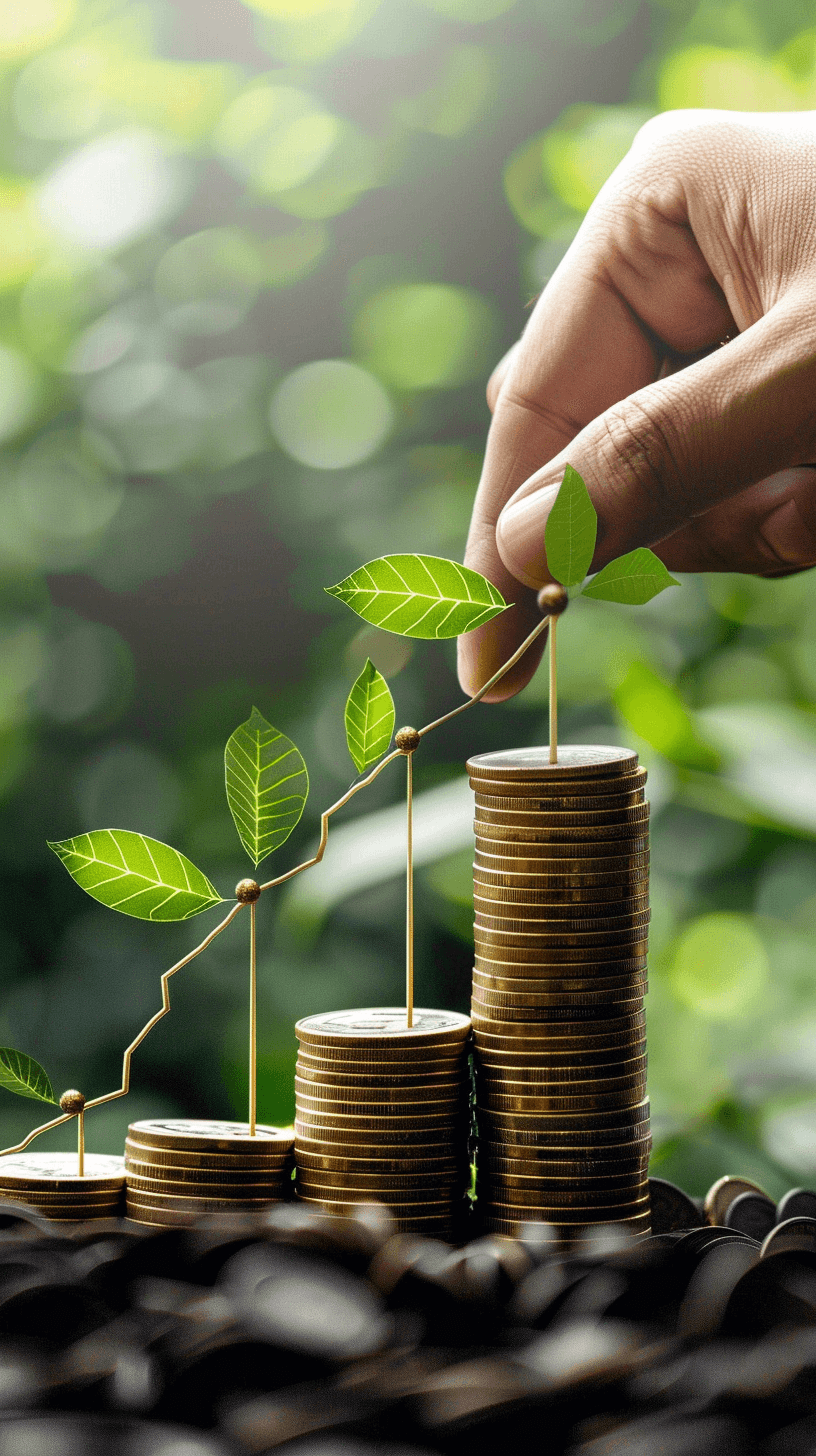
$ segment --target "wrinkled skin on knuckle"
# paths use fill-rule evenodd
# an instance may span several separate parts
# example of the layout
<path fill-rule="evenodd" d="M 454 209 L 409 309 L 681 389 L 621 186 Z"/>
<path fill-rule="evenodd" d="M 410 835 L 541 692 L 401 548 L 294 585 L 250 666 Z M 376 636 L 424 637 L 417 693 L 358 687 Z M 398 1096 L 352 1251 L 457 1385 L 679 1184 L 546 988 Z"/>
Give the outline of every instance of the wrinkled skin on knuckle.
<path fill-rule="evenodd" d="M 692 498 L 686 483 L 681 442 L 683 438 L 682 421 L 668 427 L 666 420 L 634 396 L 607 411 L 600 424 L 603 432 L 597 442 L 596 459 L 593 472 L 602 490 L 605 503 L 603 531 L 599 546 L 604 561 L 645 542 L 624 535 L 639 518 L 654 522 L 653 541 L 659 540 L 692 512 Z M 616 501 L 625 502 L 625 511 L 616 508 Z"/>

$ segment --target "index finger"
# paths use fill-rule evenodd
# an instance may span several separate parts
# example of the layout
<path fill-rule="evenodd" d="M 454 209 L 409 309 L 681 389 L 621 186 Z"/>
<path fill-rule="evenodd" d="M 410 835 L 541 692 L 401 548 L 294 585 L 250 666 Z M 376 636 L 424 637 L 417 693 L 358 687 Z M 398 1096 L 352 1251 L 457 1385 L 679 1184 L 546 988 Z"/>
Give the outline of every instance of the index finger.
<path fill-rule="evenodd" d="M 496 546 L 496 523 L 505 504 L 524 482 L 564 448 L 589 423 L 619 401 L 657 378 L 667 352 L 691 353 L 717 341 L 730 322 L 730 314 L 688 226 L 683 200 L 678 196 L 674 216 L 663 195 L 661 211 L 630 189 L 628 197 L 608 184 L 588 214 L 575 241 L 539 299 L 498 391 L 464 561 L 494 582 L 515 608 L 459 642 L 459 671 L 462 687 L 472 692 L 510 656 L 536 619 L 535 592 L 519 583 L 503 565 Z M 517 692 L 529 679 L 538 660 L 529 652 L 491 695 L 493 702 Z"/>

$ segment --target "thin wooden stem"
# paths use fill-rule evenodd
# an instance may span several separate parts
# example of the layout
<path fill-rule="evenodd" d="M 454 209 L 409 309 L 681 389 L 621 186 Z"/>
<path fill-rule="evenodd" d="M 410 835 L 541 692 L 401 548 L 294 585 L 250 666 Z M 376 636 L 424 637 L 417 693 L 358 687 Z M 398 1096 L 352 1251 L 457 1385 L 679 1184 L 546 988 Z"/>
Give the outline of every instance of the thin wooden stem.
<path fill-rule="evenodd" d="M 480 701 L 520 659 L 553 619 L 544 617 L 511 656 L 483 686 L 479 691 L 452 710 L 418 730 L 420 737 L 422 737 Z"/>
<path fill-rule="evenodd" d="M 413 1024 L 414 994 L 414 894 L 413 871 L 413 750 L 406 755 L 407 779 L 407 874 L 406 897 L 406 997 L 407 1027 L 411 1028 Z"/>
<path fill-rule="evenodd" d="M 162 1007 L 149 1021 L 123 1054 L 122 1086 L 118 1089 L 86 1103 L 85 1111 L 125 1096 L 129 1092 L 131 1062 L 133 1054 L 158 1021 L 171 1009 L 168 985 L 169 979 L 205 950 L 212 942 L 231 922 L 244 907 L 243 901 L 233 906 L 227 915 L 205 938 L 201 943 L 162 975 L 161 979 L 162 997 Z M 0 1151 L 0 1157 L 21 1152 L 39 1135 L 70 1120 L 76 1114 L 70 1113 L 62 1115 L 35 1129 L 19 1144 Z"/>
<path fill-rule="evenodd" d="M 257 1089 L 257 968 L 256 945 L 256 902 L 251 902 L 250 907 L 250 1006 L 249 1033 L 249 1126 L 250 1136 L 256 1136 Z"/>
<path fill-rule="evenodd" d="M 550 626 L 549 649 L 549 731 L 550 735 L 549 750 L 549 762 L 553 764 L 557 763 L 557 738 L 558 734 L 557 711 L 557 675 L 556 652 L 556 633 L 557 617 L 552 617 Z"/>
<path fill-rule="evenodd" d="M 78 1177 L 84 1177 L 85 1169 L 85 1133 L 84 1120 L 85 1114 L 84 1109 L 77 1114 L 78 1134 Z"/>

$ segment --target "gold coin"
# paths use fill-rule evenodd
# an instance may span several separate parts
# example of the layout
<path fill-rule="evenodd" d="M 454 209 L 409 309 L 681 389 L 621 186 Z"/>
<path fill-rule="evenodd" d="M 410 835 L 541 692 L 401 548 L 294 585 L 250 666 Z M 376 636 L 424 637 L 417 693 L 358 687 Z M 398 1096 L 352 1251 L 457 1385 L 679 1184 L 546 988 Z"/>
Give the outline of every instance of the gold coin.
<path fill-rule="evenodd" d="M 359 1104 L 382 1107 L 391 1106 L 395 1108 L 417 1103 L 431 1110 L 438 1104 L 454 1108 L 461 1100 L 467 1084 L 463 1078 L 448 1083 L 424 1085 L 412 1085 L 406 1088 L 373 1086 L 348 1082 L 341 1087 L 316 1080 L 305 1079 L 296 1074 L 295 1081 L 296 1100 L 300 1096 L 306 1104 L 315 1099 L 330 1103 L 341 1111 L 345 1104 L 349 1110 L 355 1110 Z"/>
<path fill-rule="evenodd" d="M 300 1042 L 313 1047 L 332 1046 L 382 1048 L 400 1046 L 426 1046 L 465 1042 L 470 1029 L 468 1018 L 457 1013 L 419 1008 L 414 1009 L 412 1027 L 407 1027 L 405 1007 L 389 1007 L 330 1012 L 309 1016 L 296 1023 L 295 1030 Z"/>
<path fill-rule="evenodd" d="M 347 1201 L 354 1202 L 374 1200 L 393 1206 L 403 1206 L 409 1203 L 417 1206 L 436 1205 L 437 1212 L 439 1205 L 447 1204 L 449 1208 L 453 1202 L 462 1199 L 464 1192 L 464 1184 L 423 1188 L 415 1185 L 397 1186 L 364 1184 L 357 1186 L 351 1180 L 333 1184 L 299 1178 L 296 1189 L 297 1198 L 314 1198 L 324 1201 Z"/>
<path fill-rule="evenodd" d="M 233 1170 L 196 1169 L 183 1166 L 177 1167 L 168 1164 L 158 1165 L 128 1157 L 126 1161 L 126 1170 L 129 1183 L 137 1177 L 155 1183 L 171 1182 L 188 1185 L 190 1189 L 226 1186 L 233 1188 L 245 1186 L 251 1189 L 256 1186 L 278 1187 L 291 1178 L 291 1164 L 278 1171 L 240 1168 Z"/>
<path fill-rule="evenodd" d="M 645 1086 L 646 1072 L 645 1067 L 633 1073 L 625 1073 L 619 1076 L 600 1076 L 571 1081 L 567 1079 L 525 1080 L 517 1076 L 518 1069 L 512 1069 L 508 1072 L 486 1074 L 480 1072 L 477 1078 L 477 1090 L 481 1100 L 482 1089 L 488 1097 L 499 1095 L 517 1097 L 540 1097 L 559 1096 L 577 1097 L 599 1093 L 612 1093 L 625 1091 L 637 1086 Z"/>
<path fill-rule="evenodd" d="M 537 943 L 531 944 L 528 936 L 522 944 L 517 936 L 504 936 L 499 932 L 484 931 L 476 927 L 474 931 L 474 959 L 479 968 L 490 969 L 493 964 L 539 964 L 545 966 L 588 964 L 601 964 L 607 962 L 629 962 L 644 961 L 648 953 L 648 941 L 646 937 L 639 940 L 624 939 L 613 935 L 612 942 L 607 944 L 580 944 L 545 946 Z"/>
<path fill-rule="evenodd" d="M 582 745 L 558 745 L 558 762 L 552 765 L 549 760 L 550 749 L 547 745 L 491 752 L 477 755 L 467 760 L 466 767 L 471 778 L 494 777 L 503 781 L 516 779 L 526 781 L 539 778 L 547 782 L 559 782 L 566 779 L 603 777 L 632 772 L 638 768 L 638 757 L 636 751 L 614 746 Z"/>
<path fill-rule="evenodd" d="M 502 982 L 498 989 L 495 985 L 487 986 L 474 980 L 472 991 L 473 1002 L 481 1006 L 497 1008 L 502 1007 L 527 1009 L 531 1008 L 607 1006 L 636 999 L 642 1000 L 647 988 L 644 979 L 639 980 L 613 981 L 605 986 L 600 981 L 589 989 L 579 990 L 564 990 L 562 982 L 555 982 L 559 989 L 552 991 L 540 991 L 541 980 L 529 978 L 530 990 L 506 990 L 502 987 L 510 983 Z M 542 982 L 547 986 L 547 978 Z"/>
<path fill-rule="evenodd" d="M 648 822 L 633 824 L 554 828 L 526 828 L 516 825 L 485 824 L 474 819 L 475 846 L 495 854 L 511 845 L 524 855 L 539 853 L 542 858 L 559 858 L 558 851 L 563 851 L 566 856 L 581 858 L 575 852 L 584 849 L 597 857 L 608 854 L 642 853 L 649 845 Z"/>
<path fill-rule="evenodd" d="M 646 970 L 642 969 L 619 976 L 608 977 L 602 974 L 574 977 L 564 977 L 556 975 L 508 977 L 473 969 L 473 986 L 492 992 L 503 992 L 511 996 L 533 994 L 557 995 L 563 993 L 624 990 L 628 989 L 644 994 L 649 984 Z"/>
<path fill-rule="evenodd" d="M 500 1173 L 493 1168 L 480 1170 L 477 1179 L 477 1196 L 489 1198 L 497 1196 L 516 1201 L 514 1193 L 532 1193 L 541 1195 L 544 1203 L 551 1207 L 555 1198 L 572 1199 L 580 1205 L 583 1195 L 590 1193 L 619 1195 L 634 1188 L 640 1188 L 648 1181 L 645 1173 L 629 1173 L 555 1179 L 541 1176 L 527 1177 L 512 1173 Z"/>
<path fill-rule="evenodd" d="M 383 1126 L 404 1126 L 433 1125 L 437 1119 L 452 1121 L 463 1113 L 467 1099 L 461 1094 L 455 1099 L 443 1102 L 395 1103 L 390 1106 L 377 1102 L 337 1102 L 327 1098 L 306 1098 L 299 1092 L 296 1097 L 296 1118 L 315 1116 L 335 1121 L 342 1126 L 355 1126 L 361 1118 L 366 1125 L 372 1121 Z"/>
<path fill-rule="evenodd" d="M 248 1124 L 194 1119 L 164 1119 L 137 1122 L 130 1125 L 128 1132 L 131 1139 L 149 1146 L 196 1152 L 229 1152 L 233 1153 L 275 1151 L 283 1151 L 293 1146 L 292 1128 L 280 1128 L 258 1124 L 255 1135 L 250 1135 Z"/>
<path fill-rule="evenodd" d="M 572 946 L 583 949 L 599 946 L 608 947 L 640 940 L 647 941 L 651 915 L 649 911 L 614 919 L 610 918 L 577 923 L 569 920 L 548 920 L 531 917 L 515 917 L 483 914 L 477 908 L 474 913 L 474 934 L 483 944 L 516 945 L 520 948 L 566 949 Z"/>
<path fill-rule="evenodd" d="M 437 1129 L 449 1129 L 453 1132 L 460 1126 L 467 1109 L 460 1107 L 453 1111 L 447 1109 L 443 1112 L 430 1114 L 419 1111 L 411 1115 L 396 1117 L 378 1115 L 378 1110 L 337 1113 L 332 1107 L 324 1104 L 302 1105 L 299 1099 L 296 1109 L 296 1126 L 303 1125 L 327 1126 L 334 1130 L 398 1132 L 408 1129 L 433 1133 Z"/>
<path fill-rule="evenodd" d="M 304 1081 L 319 1083 L 329 1086 L 347 1087 L 353 1078 L 353 1086 L 405 1090 L 418 1086 L 424 1087 L 461 1085 L 467 1074 L 467 1061 L 463 1061 L 461 1065 L 451 1066 L 441 1072 L 413 1068 L 408 1075 L 402 1076 L 384 1071 L 375 1073 L 335 1071 L 333 1066 L 327 1069 L 299 1057 L 296 1066 L 296 1075 Z"/>
<path fill-rule="evenodd" d="M 332 1147 L 367 1149 L 359 1156 L 398 1156 L 402 1148 L 439 1149 L 449 1152 L 461 1141 L 463 1123 L 461 1119 L 458 1126 L 443 1121 L 434 1129 L 411 1126 L 403 1128 L 386 1127 L 350 1128 L 337 1126 L 333 1121 L 323 1122 L 312 1119 L 296 1119 L 296 1150 L 303 1141 L 308 1148 L 330 1152 Z M 368 1151 L 376 1147 L 387 1151 L 377 1153 Z"/>
<path fill-rule="evenodd" d="M 512 1174 L 567 1179 L 619 1174 L 623 1178 L 630 1178 L 639 1171 L 647 1172 L 650 1155 L 650 1140 L 645 1139 L 632 1149 L 630 1145 L 593 1147 L 589 1151 L 573 1152 L 567 1147 L 520 1147 L 511 1151 L 490 1143 L 480 1146 L 476 1167 L 506 1169 Z"/>
<path fill-rule="evenodd" d="M 199 1197 L 235 1200 L 251 1199 L 255 1200 L 278 1199 L 288 1195 L 291 1179 L 272 1181 L 268 1180 L 256 1183 L 237 1183 L 231 1182 L 199 1184 L 183 1180 L 173 1180 L 141 1176 L 134 1171 L 128 1170 L 127 1189 L 137 1192 L 188 1197 Z"/>
<path fill-rule="evenodd" d="M 481 1084 L 478 1093 L 480 1106 L 492 1113 L 516 1113 L 536 1117 L 540 1114 L 554 1114 L 619 1110 L 623 1112 L 634 1105 L 640 1105 L 646 1092 L 646 1080 L 642 1077 L 639 1082 L 631 1086 L 618 1089 L 598 1089 L 580 1093 L 567 1090 L 559 1093 L 512 1093 Z"/>
<path fill-rule="evenodd" d="M 723 1225 L 729 1207 L 736 1197 L 748 1192 L 761 1194 L 767 1197 L 766 1191 L 757 1184 L 747 1179 L 726 1175 L 715 1182 L 708 1191 L 704 1203 L 704 1212 L 707 1223 L 714 1225 Z"/>
<path fill-rule="evenodd" d="M 480 1206 L 487 1215 L 496 1213 L 503 1217 L 522 1217 L 526 1213 L 533 1212 L 535 1218 L 539 1221 L 556 1223 L 561 1226 L 592 1223 L 612 1223 L 640 1216 L 648 1219 L 650 1215 L 649 1198 L 607 1205 L 595 1205 L 587 1203 L 579 1207 L 572 1208 L 562 1205 L 553 1206 L 547 1203 L 540 1203 L 536 1197 L 531 1203 L 482 1200 Z"/>
<path fill-rule="evenodd" d="M 585 1078 L 601 1074 L 616 1065 L 627 1064 L 638 1058 L 646 1056 L 645 1036 L 641 1035 L 612 1046 L 594 1046 L 584 1049 L 548 1045 L 539 1050 L 526 1049 L 516 1053 L 514 1042 L 510 1050 L 485 1047 L 481 1054 L 491 1060 L 484 1065 L 487 1072 L 497 1067 L 510 1076 L 543 1073 L 553 1077 L 561 1076 L 562 1069 L 575 1068 L 576 1077 L 582 1072 Z M 480 1073 L 477 1069 L 477 1081 Z"/>
<path fill-rule="evenodd" d="M 124 1192 L 124 1182 L 116 1189 L 99 1189 L 82 1193 L 77 1193 L 67 1190 L 53 1191 L 53 1184 L 48 1191 L 42 1189 L 0 1188 L 0 1200 L 4 1202 L 19 1202 L 44 1209 L 109 1207 L 117 1205 Z M 77 1213 L 76 1218 L 82 1217 L 81 1213 Z"/>
<path fill-rule="evenodd" d="M 202 1214 L 235 1211 L 257 1211 L 283 1200 L 273 1194 L 250 1198 L 244 1197 L 219 1197 L 180 1195 L 169 1193 L 150 1192 L 128 1188 L 127 1195 L 127 1206 L 148 1210 L 194 1213 Z"/>
<path fill-rule="evenodd" d="M 489 870 L 474 864 L 473 871 L 474 893 L 486 898 L 504 898 L 505 903 L 523 903 L 531 900 L 542 903 L 575 904 L 609 902 L 622 898 L 647 899 L 649 894 L 649 869 L 588 876 L 515 874 L 502 871 Z"/>
<path fill-rule="evenodd" d="M 510 885 L 482 884 L 477 868 L 474 872 L 474 899 L 485 911 L 492 904 L 525 908 L 512 910 L 514 914 L 526 914 L 526 908 L 546 910 L 551 918 L 565 920 L 573 914 L 625 914 L 629 910 L 648 910 L 648 877 L 643 878 L 637 888 L 630 891 L 617 885 L 592 885 L 586 890 L 551 890 L 540 885 L 529 890 L 518 890 Z"/>
<path fill-rule="evenodd" d="M 481 780 L 474 788 L 476 806 L 496 810 L 551 813 L 555 812 L 572 813 L 599 810 L 612 810 L 631 807 L 645 802 L 645 774 L 640 784 L 632 785 L 626 779 L 627 787 L 623 790 L 615 780 L 600 781 L 597 791 L 579 792 L 577 786 L 574 794 L 539 794 L 532 788 L 526 793 L 522 785 L 508 786 L 521 791 L 516 793 L 502 792 L 493 793 L 491 785 L 484 791 Z"/>
<path fill-rule="evenodd" d="M 594 1036 L 610 1037 L 618 1033 L 639 1030 L 645 1027 L 645 1013 L 639 1006 L 636 1010 L 620 1015 L 604 1017 L 589 1015 L 574 1019 L 570 1008 L 566 1017 L 547 1020 L 515 1021 L 511 1019 L 486 1016 L 479 1012 L 474 1014 L 474 1023 L 479 1031 L 489 1036 L 510 1039 L 525 1038 L 531 1041 L 577 1037 L 582 1040 Z"/>
<path fill-rule="evenodd" d="M 538 1112 L 525 1113 L 489 1108 L 477 1103 L 475 1109 L 478 1124 L 497 1128 L 504 1127 L 513 1132 L 534 1132 L 539 1129 L 545 1134 L 550 1128 L 566 1131 L 574 1129 L 598 1129 L 615 1126 L 623 1129 L 643 1123 L 649 1116 L 649 1098 L 644 1098 L 626 1108 L 586 1111 L 579 1109 L 554 1113 Z"/>
<path fill-rule="evenodd" d="M 481 1153 L 478 1162 L 478 1177 L 485 1176 L 496 1181 L 521 1179 L 521 1186 L 537 1183 L 541 1180 L 552 1183 L 554 1187 L 566 1188 L 584 1182 L 595 1183 L 607 1179 L 616 1185 L 624 1180 L 647 1176 L 649 1155 L 648 1151 L 637 1158 L 620 1160 L 602 1158 L 563 1160 L 554 1160 L 551 1156 L 540 1160 L 504 1157 L 497 1151 L 491 1155 Z"/>
<path fill-rule="evenodd" d="M 304 1143 L 299 1143 L 297 1165 L 300 1169 L 350 1175 L 357 1173 L 380 1177 L 401 1176 L 411 1177 L 416 1174 L 443 1181 L 449 1181 L 469 1172 L 469 1164 L 463 1152 L 448 1153 L 438 1158 L 402 1156 L 379 1158 L 359 1158 L 351 1156 L 335 1156 L 321 1152 L 308 1152 Z"/>
<path fill-rule="evenodd" d="M 444 1190 L 446 1196 L 461 1189 L 465 1183 L 462 1171 L 457 1170 L 444 1177 L 434 1172 L 409 1174 L 404 1172 L 383 1174 L 366 1174 L 358 1172 L 299 1167 L 297 1177 L 299 1184 L 307 1184 L 319 1187 L 347 1187 L 359 1192 L 368 1189 L 375 1190 L 380 1188 L 393 1191 L 418 1189 L 426 1192 L 434 1190 Z"/>
<path fill-rule="evenodd" d="M 504 1156 L 527 1156 L 527 1148 L 546 1150 L 552 1158 L 563 1149 L 572 1158 L 584 1158 L 601 1148 L 606 1156 L 614 1145 L 630 1154 L 643 1150 L 643 1146 L 652 1143 L 648 1113 L 640 1122 L 606 1122 L 601 1119 L 611 1114 L 583 1115 L 583 1125 L 575 1126 L 582 1119 L 574 1114 L 539 1115 L 526 1120 L 514 1114 L 490 1114 L 477 1109 L 479 1149 L 498 1146 Z"/>
<path fill-rule="evenodd" d="M 609 837 L 619 837 L 623 825 L 633 832 L 642 833 L 640 826 L 649 823 L 650 804 L 642 803 L 625 808 L 584 810 L 575 812 L 527 811 L 519 808 L 495 809 L 487 807 L 477 799 L 474 824 L 477 832 L 484 828 L 489 837 L 517 837 L 516 831 L 533 832 L 547 839 L 553 833 L 560 837 L 563 832 L 590 830 L 596 831 L 595 837 L 602 837 L 600 831 L 612 830 Z M 494 827 L 500 827 L 504 833 L 495 835 Z"/>
<path fill-rule="evenodd" d="M 573 1034 L 579 1034 L 586 1024 L 595 1025 L 607 1016 L 615 1021 L 638 1014 L 643 1008 L 643 996 L 601 1004 L 595 1001 L 574 1005 L 565 1005 L 560 1000 L 554 1005 L 490 1005 L 474 999 L 472 1003 L 472 1015 L 481 1028 L 495 1031 L 502 1035 L 525 1034 L 524 1027 L 529 1027 L 532 1033 L 548 1035 L 573 1027 Z"/>
<path fill-rule="evenodd" d="M 198 1153 L 172 1148 L 160 1149 L 127 1137 L 125 1145 L 125 1160 L 135 1159 L 158 1168 L 168 1165 L 193 1170 L 209 1170 L 229 1174 L 229 1170 L 257 1170 L 260 1175 L 275 1175 L 280 1171 L 291 1168 L 293 1144 L 282 1154 L 279 1150 L 272 1154 L 260 1156 L 249 1154 Z"/>
<path fill-rule="evenodd" d="M 619 1055 L 613 1051 L 601 1060 L 593 1062 L 583 1058 L 576 1063 L 558 1058 L 553 1064 L 523 1061 L 519 1064 L 508 1060 L 505 1056 L 488 1052 L 481 1055 L 475 1066 L 476 1082 L 482 1078 L 489 1080 L 498 1078 L 525 1082 L 533 1086 L 546 1082 L 585 1081 L 596 1078 L 616 1078 L 620 1076 L 636 1076 L 646 1072 L 647 1066 L 647 1055 L 638 1053 L 631 1057 Z"/>
<path fill-rule="evenodd" d="M 76 1153 L 23 1153 L 0 1157 L 0 1190 L 8 1194 L 16 1190 L 70 1195 L 121 1191 L 124 1180 L 124 1166 L 121 1157 L 96 1154 L 85 1154 L 85 1174 L 81 1178 L 78 1173 L 78 1161 Z"/>
<path fill-rule="evenodd" d="M 591 831 L 584 836 L 578 831 L 564 831 L 564 837 L 541 839 L 518 839 L 514 835 L 495 832 L 500 827 L 491 825 L 492 833 L 476 832 L 475 853 L 504 861 L 503 865 L 493 865 L 487 860 L 486 867 L 512 868 L 513 863 L 525 862 L 525 868 L 543 874 L 546 869 L 558 865 L 579 867 L 589 862 L 590 868 L 582 872 L 589 873 L 610 868 L 604 861 L 611 860 L 626 861 L 617 868 L 635 868 L 647 862 L 641 857 L 649 854 L 649 833 L 644 833 L 616 835 L 605 830 L 602 836 Z"/>
<path fill-rule="evenodd" d="M 613 912 L 605 913 L 605 906 L 569 906 L 569 914 L 551 914 L 552 905 L 521 906 L 498 900 L 482 900 L 481 895 L 474 895 L 474 926 L 480 930 L 501 930 L 502 935 L 521 936 L 532 935 L 558 939 L 576 935 L 608 935 L 609 930 L 642 930 L 645 934 L 652 915 L 647 903 L 618 910 L 619 901 L 611 901 Z"/>
<path fill-rule="evenodd" d="M 376 1073 L 381 1071 L 398 1075 L 426 1068 L 442 1070 L 460 1065 L 467 1056 L 469 1040 L 435 1045 L 429 1048 L 397 1045 L 392 1048 L 338 1047 L 316 1047 L 302 1043 L 298 1049 L 298 1059 L 323 1066 L 330 1070 L 347 1071 L 353 1075 L 358 1071 Z"/>
<path fill-rule="evenodd" d="M 508 978 L 551 976 L 561 977 L 616 976 L 647 969 L 647 954 L 629 956 L 626 947 L 599 948 L 597 956 L 577 948 L 575 958 L 567 959 L 559 951 L 553 959 L 551 951 L 531 951 L 518 947 L 497 948 L 498 954 L 486 955 L 474 950 L 475 968 L 488 974 L 495 974 Z"/>
<path fill-rule="evenodd" d="M 349 1195 L 345 1197 L 335 1196 L 327 1198 L 310 1195 L 300 1195 L 298 1201 L 310 1205 L 320 1203 L 324 1209 L 340 1215 L 347 1215 L 350 1209 L 359 1205 L 380 1201 L 363 1193 L 359 1196 Z M 412 1202 L 399 1205 L 399 1215 L 407 1218 L 416 1217 L 425 1219 L 434 1216 L 450 1219 L 452 1199 L 441 1199 L 436 1202 Z"/>

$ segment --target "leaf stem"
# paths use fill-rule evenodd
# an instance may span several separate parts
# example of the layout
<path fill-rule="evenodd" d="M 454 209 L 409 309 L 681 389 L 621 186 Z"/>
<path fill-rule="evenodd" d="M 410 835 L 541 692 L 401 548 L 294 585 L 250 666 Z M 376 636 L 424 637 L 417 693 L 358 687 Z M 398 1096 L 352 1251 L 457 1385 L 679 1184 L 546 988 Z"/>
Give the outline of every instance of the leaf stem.
<path fill-rule="evenodd" d="M 557 763 L 557 738 L 558 734 L 557 691 L 556 629 L 557 625 L 557 617 L 553 617 L 551 621 L 549 644 L 549 732 L 550 736 L 549 749 L 549 761 L 552 765 Z"/>
<path fill-rule="evenodd" d="M 249 1126 L 250 1136 L 256 1136 L 257 1089 L 257 968 L 256 945 L 256 902 L 251 902 L 250 907 L 250 1007 L 249 1030 Z"/>
<path fill-rule="evenodd" d="M 162 975 L 161 979 L 162 997 L 162 1007 L 148 1022 L 123 1054 L 122 1086 L 118 1089 L 86 1103 L 85 1111 L 125 1096 L 129 1092 L 131 1062 L 133 1054 L 155 1025 L 171 1009 L 168 985 L 169 979 L 205 950 L 212 942 L 231 922 L 244 907 L 243 902 L 236 903 L 226 916 L 205 938 L 201 943 Z M 21 1152 L 39 1135 L 70 1120 L 77 1114 L 70 1113 L 62 1115 L 35 1129 L 18 1145 L 0 1150 L 0 1157 Z"/>
<path fill-rule="evenodd" d="M 406 928 L 406 999 L 407 1027 L 411 1028 L 413 1024 L 414 994 L 414 894 L 413 871 L 413 751 L 406 753 L 407 842 Z"/>
<path fill-rule="evenodd" d="M 85 1135 L 84 1118 L 85 1114 L 84 1108 L 77 1114 L 78 1134 L 78 1177 L 84 1177 L 85 1167 Z"/>

